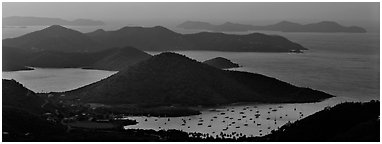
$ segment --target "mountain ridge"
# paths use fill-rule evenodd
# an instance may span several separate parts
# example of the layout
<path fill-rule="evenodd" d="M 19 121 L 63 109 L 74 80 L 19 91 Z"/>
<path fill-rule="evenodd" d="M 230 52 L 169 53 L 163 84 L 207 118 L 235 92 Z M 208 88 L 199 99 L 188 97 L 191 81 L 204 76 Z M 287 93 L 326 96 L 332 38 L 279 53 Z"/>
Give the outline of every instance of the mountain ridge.
<path fill-rule="evenodd" d="M 244 31 L 267 30 L 271 31 L 292 32 L 317 32 L 332 33 L 336 32 L 355 33 L 363 33 L 368 32 L 364 28 L 356 26 L 343 26 L 333 21 L 323 21 L 315 23 L 303 24 L 296 23 L 288 21 L 282 21 L 275 24 L 259 26 L 251 25 L 240 24 L 228 22 L 220 25 L 213 25 L 206 22 L 192 21 L 187 21 L 176 26 L 179 28 L 190 29 L 199 29 L 217 31 L 227 31 L 225 32 L 234 31 Z"/>
<path fill-rule="evenodd" d="M 69 52 L 67 51 L 76 52 L 80 52 L 95 51 L 100 50 L 105 47 L 99 43 L 94 41 L 90 38 L 84 34 L 80 32 L 58 25 L 53 25 L 46 28 L 23 35 L 19 37 L 13 38 L 8 38 L 3 40 L 3 45 L 5 46 L 14 47 L 39 51 L 45 51 L 47 50 L 52 51 L 56 51 Z"/>
<path fill-rule="evenodd" d="M 3 18 L 3 25 L 6 26 L 39 26 L 54 25 L 58 25 L 77 26 L 94 26 L 105 25 L 105 23 L 103 21 L 87 19 L 79 18 L 81 19 L 76 19 L 71 21 L 58 18 L 41 17 L 23 16 L 10 16 L 12 17 L 7 17 Z"/>
<path fill-rule="evenodd" d="M 205 32 L 193 34 L 180 34 L 162 26 L 150 27 L 126 27 L 113 31 L 96 30 L 96 31 L 88 33 L 83 33 L 57 25 L 52 25 L 50 27 L 14 38 L 3 39 L 3 46 L 14 47 L 38 51 L 50 51 L 73 52 L 93 52 L 115 47 L 122 47 L 131 46 L 144 51 L 162 51 L 185 50 L 208 50 L 223 51 L 246 52 L 293 52 L 307 49 L 300 45 L 285 38 L 280 38 L 280 36 L 275 36 L 257 33 L 242 35 L 236 35 L 230 34 Z"/>
<path fill-rule="evenodd" d="M 96 52 L 68 52 L 46 51 L 28 51 L 21 49 L 10 47 L 3 47 L 3 54 L 6 57 L 3 57 L 3 71 L 21 70 L 27 66 L 33 67 L 54 68 L 81 68 L 96 69 L 118 71 L 138 62 L 146 59 L 152 56 L 151 55 L 132 47 L 116 48 L 112 48 Z M 19 66 L 15 68 L 11 66 Z"/>

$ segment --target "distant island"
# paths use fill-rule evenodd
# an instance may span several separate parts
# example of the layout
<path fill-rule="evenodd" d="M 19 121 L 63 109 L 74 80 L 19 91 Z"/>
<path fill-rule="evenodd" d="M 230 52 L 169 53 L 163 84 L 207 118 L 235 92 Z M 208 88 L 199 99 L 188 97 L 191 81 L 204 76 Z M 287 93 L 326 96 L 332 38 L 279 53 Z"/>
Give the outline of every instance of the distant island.
<path fill-rule="evenodd" d="M 240 65 L 232 62 L 229 60 L 225 58 L 221 57 L 215 57 L 217 58 L 210 59 L 203 62 L 204 63 L 209 65 L 220 69 L 224 69 L 235 68 L 240 67 Z"/>
<path fill-rule="evenodd" d="M 177 27 L 185 29 L 206 30 L 214 31 L 218 32 L 243 31 L 250 31 L 263 30 L 270 31 L 293 32 L 311 32 L 334 33 L 338 32 L 351 33 L 363 33 L 368 32 L 364 28 L 356 26 L 348 26 L 350 27 L 340 25 L 336 22 L 330 21 L 324 21 L 316 23 L 306 24 L 305 25 L 297 23 L 286 21 L 282 21 L 278 23 L 270 25 L 261 26 L 257 26 L 241 24 L 228 22 L 220 25 L 214 25 L 206 22 L 192 21 L 187 21 L 177 26 Z"/>
<path fill-rule="evenodd" d="M 92 52 L 99 51 L 115 47 L 122 47 L 131 46 L 144 51 L 160 51 L 183 50 L 205 50 L 222 51 L 245 52 L 292 52 L 297 51 L 306 50 L 308 49 L 281 36 L 261 34 L 262 33 L 253 33 L 245 35 L 238 35 L 219 33 L 204 32 L 193 34 L 180 34 L 172 31 L 164 27 L 159 26 L 153 27 L 124 27 L 115 31 L 110 31 L 98 30 L 88 33 L 83 33 L 58 25 L 53 25 L 44 29 L 26 34 L 15 38 L 8 38 L 3 40 L 3 46 L 12 47 L 36 51 L 49 51 L 72 52 Z"/>
<path fill-rule="evenodd" d="M 103 21 L 87 19 L 79 19 L 73 20 L 71 21 L 58 18 L 39 17 L 21 16 L 10 16 L 12 17 L 7 17 L 3 18 L 3 26 L 44 26 L 57 25 L 76 26 L 96 26 L 105 25 L 105 23 Z"/>

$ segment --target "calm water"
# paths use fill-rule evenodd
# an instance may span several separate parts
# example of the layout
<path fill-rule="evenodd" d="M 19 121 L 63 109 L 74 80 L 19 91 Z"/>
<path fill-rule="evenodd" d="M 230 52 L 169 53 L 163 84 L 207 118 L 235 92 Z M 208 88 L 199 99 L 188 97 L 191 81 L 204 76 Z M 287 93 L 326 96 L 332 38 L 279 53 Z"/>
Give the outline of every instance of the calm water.
<path fill-rule="evenodd" d="M 281 35 L 310 49 L 302 54 L 276 53 L 249 53 L 227 52 L 201 51 L 176 51 L 197 60 L 202 61 L 219 56 L 227 58 L 243 66 L 235 70 L 254 72 L 277 78 L 284 81 L 300 86 L 309 87 L 330 93 L 339 97 L 317 103 L 297 104 L 268 104 L 264 105 L 258 104 L 235 105 L 203 110 L 201 115 L 185 117 L 169 118 L 147 117 L 127 117 L 132 119 L 136 119 L 139 123 L 133 126 L 128 126 L 125 128 L 142 129 L 178 129 L 190 132 L 195 132 L 208 133 L 212 135 L 216 135 L 221 133 L 230 134 L 233 132 L 240 132 L 245 135 L 250 136 L 257 136 L 264 135 L 286 123 L 300 119 L 321 110 L 327 106 L 331 106 L 346 101 L 367 101 L 373 99 L 379 99 L 379 34 L 368 33 L 366 34 L 350 34 L 290 33 L 264 32 L 270 34 L 276 34 Z M 31 71 L 3 72 L 3 78 L 14 79 L 18 81 L 28 88 L 36 92 L 65 91 L 74 89 L 91 83 L 107 77 L 115 73 L 110 71 L 75 69 L 42 69 L 38 68 Z M 3 36 L 8 37 L 17 36 L 26 32 L 19 29 L 3 30 Z M 152 54 L 157 54 L 157 52 L 148 52 Z M 86 31 L 92 31 L 90 27 Z M 260 115 L 256 118 L 256 114 Z"/>
<path fill-rule="evenodd" d="M 2 72 L 3 79 L 14 79 L 22 84 L 27 88 L 35 92 L 59 92 L 71 90 L 93 83 L 102 79 L 110 76 L 116 73 L 112 71 L 92 70 L 88 70 L 77 68 L 52 69 L 48 68 L 34 68 L 34 70 L 28 71 L 6 72 Z"/>

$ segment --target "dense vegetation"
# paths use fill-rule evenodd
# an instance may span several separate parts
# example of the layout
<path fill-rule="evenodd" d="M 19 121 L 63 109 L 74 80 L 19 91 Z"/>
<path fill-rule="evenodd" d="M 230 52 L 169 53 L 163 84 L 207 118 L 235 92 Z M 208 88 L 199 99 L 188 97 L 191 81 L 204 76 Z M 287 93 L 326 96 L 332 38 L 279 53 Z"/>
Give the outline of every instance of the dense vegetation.
<path fill-rule="evenodd" d="M 206 50 L 229 51 L 249 51 L 254 52 L 258 51 L 265 52 L 287 52 L 307 49 L 300 45 L 280 36 L 275 36 L 256 33 L 245 35 L 237 35 L 218 33 L 210 33 L 206 32 L 194 34 L 180 34 L 163 27 L 159 26 L 147 28 L 143 27 L 124 27 L 118 30 L 112 31 L 97 30 L 86 34 L 54 24 L 53 26 L 18 37 L 5 39 L 3 41 L 3 46 L 14 47 L 30 50 L 41 51 L 79 52 L 87 52 L 98 51 L 114 47 L 123 47 L 130 46 L 135 47 L 141 50 L 150 51 L 188 50 Z"/>
<path fill-rule="evenodd" d="M 38 96 L 33 92 L 25 88 L 25 87 L 14 80 L 4 80 L 3 78 L 2 83 L 2 91 L 3 89 L 2 96 L 2 103 L 3 107 L 9 107 L 21 109 L 29 112 L 32 113 L 38 114 L 43 112 L 40 106 L 44 103 L 44 99 L 43 99 Z"/>
<path fill-rule="evenodd" d="M 18 48 L 10 47 L 3 47 L 3 71 L 23 70 L 27 68 L 25 66 L 37 67 L 50 68 L 86 68 L 117 71 L 125 68 L 138 62 L 149 58 L 152 56 L 144 52 L 131 47 L 117 48 L 113 48 L 96 52 L 68 52 L 46 51 L 32 51 Z"/>
<path fill-rule="evenodd" d="M 271 141 L 341 141 L 372 141 L 376 142 L 380 141 L 380 101 L 372 101 L 367 103 L 343 103 L 331 108 L 327 108 L 323 110 L 296 122 L 292 124 L 286 125 L 282 127 L 277 131 L 265 137 Z"/>
<path fill-rule="evenodd" d="M 17 82 L 13 80 L 4 80 L 3 78 L 2 83 L 3 92 L 2 95 L 2 122 L 3 140 L 14 139 L 25 140 L 36 137 L 44 137 L 48 135 L 54 134 L 58 134 L 63 132 L 63 127 L 57 125 L 42 118 L 41 115 L 45 112 L 52 106 L 44 102 L 46 101 L 35 94 L 35 93 L 27 89 Z M 42 105 L 46 105 L 43 109 Z M 5 136 L 4 132 L 8 133 Z"/>
<path fill-rule="evenodd" d="M 2 123 L 3 141 L 42 141 L 40 140 L 49 141 L 56 141 L 56 137 L 60 137 L 60 135 L 65 135 L 65 127 L 63 126 L 46 120 L 41 117 L 41 114 L 31 113 L 17 108 L 5 106 L 3 104 L 2 111 Z"/>
<path fill-rule="evenodd" d="M 2 102 L 3 102 L 2 109 L 2 131 L 3 141 L 70 141 L 69 136 L 71 135 L 70 130 L 78 128 L 69 128 L 72 127 L 64 124 L 70 117 L 75 116 L 79 120 L 84 117 L 78 117 L 79 115 L 84 113 L 94 115 L 93 120 L 97 120 L 98 117 L 108 116 L 107 113 L 103 113 L 95 115 L 87 110 L 80 106 L 72 107 L 63 107 L 61 102 L 52 102 L 45 97 L 41 97 L 33 92 L 27 89 L 17 82 L 13 80 L 2 80 L 3 87 Z M 109 130 L 121 129 L 121 126 L 136 124 L 136 121 L 130 120 L 113 120 L 109 123 L 114 127 L 104 130 Z"/>
<path fill-rule="evenodd" d="M 240 67 L 239 64 L 234 63 L 227 59 L 222 57 L 215 57 L 217 58 L 210 59 L 203 62 L 204 63 L 217 68 L 222 69 L 235 68 Z"/>
<path fill-rule="evenodd" d="M 238 102 L 316 102 L 333 96 L 325 93 L 305 88 L 300 88 L 281 81 L 258 74 L 254 74 L 242 72 L 230 71 L 221 70 L 188 58 L 182 55 L 171 53 L 162 53 L 119 72 L 111 77 L 104 79 L 100 81 L 66 93 L 65 99 L 71 99 L 78 98 L 83 102 L 110 104 L 114 105 L 123 104 L 134 104 L 158 106 L 173 106 L 180 105 L 187 106 L 228 104 Z"/>

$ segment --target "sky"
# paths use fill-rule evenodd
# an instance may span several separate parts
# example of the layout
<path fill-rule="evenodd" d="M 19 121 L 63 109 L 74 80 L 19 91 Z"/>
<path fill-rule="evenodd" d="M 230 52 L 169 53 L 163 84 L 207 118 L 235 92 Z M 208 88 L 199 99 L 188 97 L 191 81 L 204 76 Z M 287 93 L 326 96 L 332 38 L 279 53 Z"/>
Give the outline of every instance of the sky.
<path fill-rule="evenodd" d="M 50 17 L 61 18 L 69 20 L 80 18 L 84 18 L 107 21 L 137 21 L 141 20 L 152 21 L 183 21 L 187 20 L 204 21 L 219 24 L 227 21 L 236 22 L 240 22 L 248 24 L 252 24 L 257 22 L 266 21 L 272 22 L 284 20 L 306 23 L 324 21 L 335 21 L 340 22 L 345 25 L 366 25 L 373 24 L 379 26 L 379 3 L 315 3 L 311 2 L 301 3 L 294 2 L 284 3 L 277 2 L 269 3 L 252 2 L 248 3 L 223 2 L 217 3 L 189 3 L 185 2 L 171 3 L 156 3 L 108 2 L 98 2 L 90 3 L 68 2 L 64 3 L 60 2 L 42 3 L 11 3 L 2 3 L 2 13 L 3 17 L 14 16 L 27 16 Z"/>

